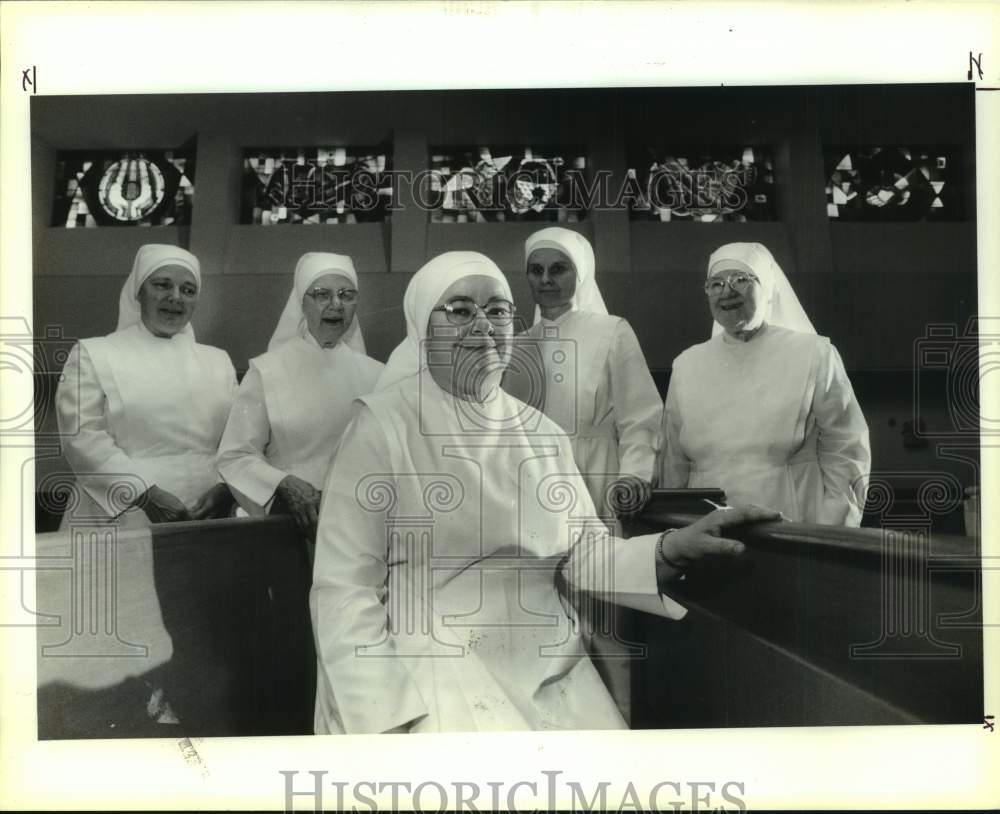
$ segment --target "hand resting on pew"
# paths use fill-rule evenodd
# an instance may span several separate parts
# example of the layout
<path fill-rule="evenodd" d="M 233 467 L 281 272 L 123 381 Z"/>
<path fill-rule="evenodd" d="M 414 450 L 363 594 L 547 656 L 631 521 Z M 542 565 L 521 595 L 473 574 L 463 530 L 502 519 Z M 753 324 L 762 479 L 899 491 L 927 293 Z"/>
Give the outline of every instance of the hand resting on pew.
<path fill-rule="evenodd" d="M 695 563 L 739 556 L 745 551 L 745 545 L 741 542 L 723 535 L 723 531 L 728 531 L 752 523 L 782 520 L 781 512 L 752 505 L 717 509 L 688 526 L 664 532 L 657 548 L 657 578 L 662 582 L 676 577 L 687 568 Z"/>

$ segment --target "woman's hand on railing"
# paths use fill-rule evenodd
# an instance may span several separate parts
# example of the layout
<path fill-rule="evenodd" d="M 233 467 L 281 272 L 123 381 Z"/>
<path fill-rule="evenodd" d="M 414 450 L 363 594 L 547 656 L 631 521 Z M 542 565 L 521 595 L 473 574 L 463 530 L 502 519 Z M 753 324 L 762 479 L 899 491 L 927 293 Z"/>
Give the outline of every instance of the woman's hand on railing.
<path fill-rule="evenodd" d="M 287 507 L 301 532 L 311 540 L 315 539 L 321 495 L 311 484 L 293 475 L 287 475 L 278 485 L 277 492 Z"/>
<path fill-rule="evenodd" d="M 150 487 L 137 503 L 145 512 L 151 523 L 165 523 L 192 520 L 191 514 L 181 500 L 171 493 L 155 485 Z"/>
<path fill-rule="evenodd" d="M 191 520 L 203 520 L 224 517 L 228 516 L 232 508 L 234 499 L 226 483 L 217 483 L 202 496 L 191 510 Z"/>
<path fill-rule="evenodd" d="M 690 525 L 676 530 L 664 536 L 661 547 L 663 559 L 676 570 L 682 570 L 700 561 L 741 555 L 746 546 L 738 540 L 725 536 L 724 532 L 733 528 L 751 523 L 781 520 L 781 512 L 750 505 L 714 510 Z"/>

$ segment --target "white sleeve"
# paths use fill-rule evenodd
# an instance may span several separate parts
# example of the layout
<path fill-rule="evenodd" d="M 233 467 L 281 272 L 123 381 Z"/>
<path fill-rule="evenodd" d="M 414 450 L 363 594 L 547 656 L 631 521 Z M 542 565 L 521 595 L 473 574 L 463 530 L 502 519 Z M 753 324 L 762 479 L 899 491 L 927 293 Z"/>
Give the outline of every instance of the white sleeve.
<path fill-rule="evenodd" d="M 688 488 L 690 474 L 691 462 L 686 456 L 681 448 L 680 437 L 682 422 L 677 394 L 679 386 L 676 361 L 669 384 L 662 417 L 662 434 L 663 438 L 659 466 L 659 486 L 663 488 Z"/>
<path fill-rule="evenodd" d="M 396 653 L 393 639 L 388 634 L 388 615 L 386 601 L 388 530 L 384 513 L 365 511 L 359 504 L 355 491 L 365 476 L 392 472 L 386 437 L 370 409 L 359 403 L 342 439 L 327 476 L 320 509 L 316 553 L 310 604 L 319 663 L 347 734 L 383 732 L 426 715 L 428 710 L 413 679 Z M 319 682 L 319 693 L 324 691 L 324 682 Z"/>
<path fill-rule="evenodd" d="M 656 572 L 656 547 L 660 537 L 660 533 L 637 536 L 627 539 L 616 537 L 596 526 L 580 531 L 562 568 L 562 574 L 571 589 L 596 595 L 614 604 L 673 619 L 682 619 L 687 611 L 682 605 L 659 591 Z"/>
<path fill-rule="evenodd" d="M 824 494 L 818 519 L 819 523 L 858 527 L 861 521 L 866 497 L 865 490 L 871 466 L 871 456 L 868 426 L 855 396 L 839 353 L 832 344 L 825 343 L 827 350 L 821 354 L 812 406 L 817 425 L 818 437 L 817 455 L 822 476 Z"/>
<path fill-rule="evenodd" d="M 253 506 L 243 506 L 254 514 L 260 514 L 273 498 L 277 487 L 287 473 L 273 466 L 266 460 L 265 453 L 271 440 L 270 423 L 263 391 L 263 382 L 258 371 L 251 365 L 237 391 L 220 444 L 219 455 L 219 473 L 244 503 L 243 498 L 252 502 Z"/>
<path fill-rule="evenodd" d="M 663 406 L 637 338 L 628 322 L 621 319 L 614 333 L 612 352 L 610 358 L 610 390 L 618 436 L 620 475 L 634 475 L 650 484 L 653 480 L 656 460 L 661 444 L 660 420 Z"/>
<path fill-rule="evenodd" d="M 125 478 L 135 478 L 140 482 L 137 486 L 140 495 L 155 484 L 153 474 L 133 459 L 119 445 L 110 432 L 107 415 L 107 397 L 101 385 L 96 368 L 85 347 L 79 343 L 70 351 L 56 395 L 55 404 L 62 451 L 77 478 L 77 482 L 110 517 L 116 516 L 129 507 L 119 505 L 113 498 Z"/>

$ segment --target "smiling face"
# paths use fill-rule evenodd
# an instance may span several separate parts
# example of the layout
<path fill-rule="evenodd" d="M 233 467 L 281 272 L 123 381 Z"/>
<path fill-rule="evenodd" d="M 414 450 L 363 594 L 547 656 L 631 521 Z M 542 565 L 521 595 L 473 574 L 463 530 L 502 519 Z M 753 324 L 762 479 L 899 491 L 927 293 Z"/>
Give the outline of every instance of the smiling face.
<path fill-rule="evenodd" d="M 474 319 L 466 325 L 457 325 L 442 308 L 457 298 L 466 298 L 483 307 L 494 301 L 508 301 L 509 295 L 499 281 L 486 275 L 470 275 L 452 283 L 439 298 L 428 320 L 426 348 L 429 368 L 434 379 L 447 390 L 457 395 L 476 398 L 487 393 L 497 386 L 509 359 L 511 339 L 514 329 L 512 319 L 490 322 L 482 308 L 478 309 Z"/>
<path fill-rule="evenodd" d="M 556 309 L 570 306 L 577 287 L 577 270 L 571 259 L 564 253 L 556 249 L 548 248 L 540 248 L 531 252 L 526 265 L 527 276 L 532 295 L 537 305 L 544 309 Z"/>
<path fill-rule="evenodd" d="M 762 325 L 765 313 L 765 305 L 762 294 L 761 284 L 755 280 L 742 292 L 736 290 L 727 283 L 719 294 L 707 294 L 709 307 L 713 318 L 731 335 L 743 332 L 756 330 Z M 726 280 L 730 275 L 738 272 L 733 269 L 715 271 L 708 279 Z"/>
<path fill-rule="evenodd" d="M 305 316 L 308 331 L 321 347 L 332 347 L 337 344 L 355 317 L 356 303 L 348 292 L 353 292 L 356 298 L 355 285 L 347 276 L 331 273 L 317 278 L 309 287 L 302 300 L 302 309 Z"/>
<path fill-rule="evenodd" d="M 183 330 L 192 317 L 197 303 L 199 292 L 195 277 L 189 269 L 176 265 L 166 265 L 155 270 L 141 285 L 137 297 L 139 303 L 142 322 L 149 331 L 158 337 L 169 338 Z"/>

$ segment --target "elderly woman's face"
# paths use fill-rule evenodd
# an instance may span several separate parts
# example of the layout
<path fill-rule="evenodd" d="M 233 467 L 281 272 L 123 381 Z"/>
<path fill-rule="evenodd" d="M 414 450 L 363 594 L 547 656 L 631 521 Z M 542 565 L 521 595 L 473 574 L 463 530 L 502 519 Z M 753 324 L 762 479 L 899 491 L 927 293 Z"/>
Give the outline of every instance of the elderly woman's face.
<path fill-rule="evenodd" d="M 547 248 L 533 250 L 529 256 L 526 267 L 528 281 L 536 304 L 543 308 L 556 308 L 570 304 L 576 290 L 577 282 L 577 270 L 571 259 L 564 253 L 556 249 Z"/>
<path fill-rule="evenodd" d="M 438 373 L 450 368 L 450 378 L 462 392 L 479 393 L 484 382 L 493 381 L 498 382 L 509 359 L 511 338 L 514 330 L 512 308 L 507 292 L 498 280 L 484 275 L 470 275 L 455 282 L 442 294 L 430 315 L 427 334 L 427 353 L 429 366 Z"/>
<path fill-rule="evenodd" d="M 342 337 L 355 318 L 357 291 L 353 283 L 347 276 L 331 273 L 317 278 L 309 287 L 303 297 L 302 306 L 309 332 L 321 347 L 333 347 Z"/>
<path fill-rule="evenodd" d="M 196 279 L 189 269 L 176 265 L 168 265 L 157 269 L 141 284 L 137 298 L 140 306 L 142 322 L 149 331 L 159 337 L 172 337 L 184 329 L 193 315 L 197 302 L 199 293 Z"/>
<path fill-rule="evenodd" d="M 765 310 L 760 282 L 753 280 L 741 291 L 728 282 L 732 274 L 740 276 L 741 272 L 730 269 L 713 273 L 708 279 L 726 282 L 721 291 L 707 293 L 709 306 L 713 318 L 730 334 L 754 330 L 762 324 Z"/>

